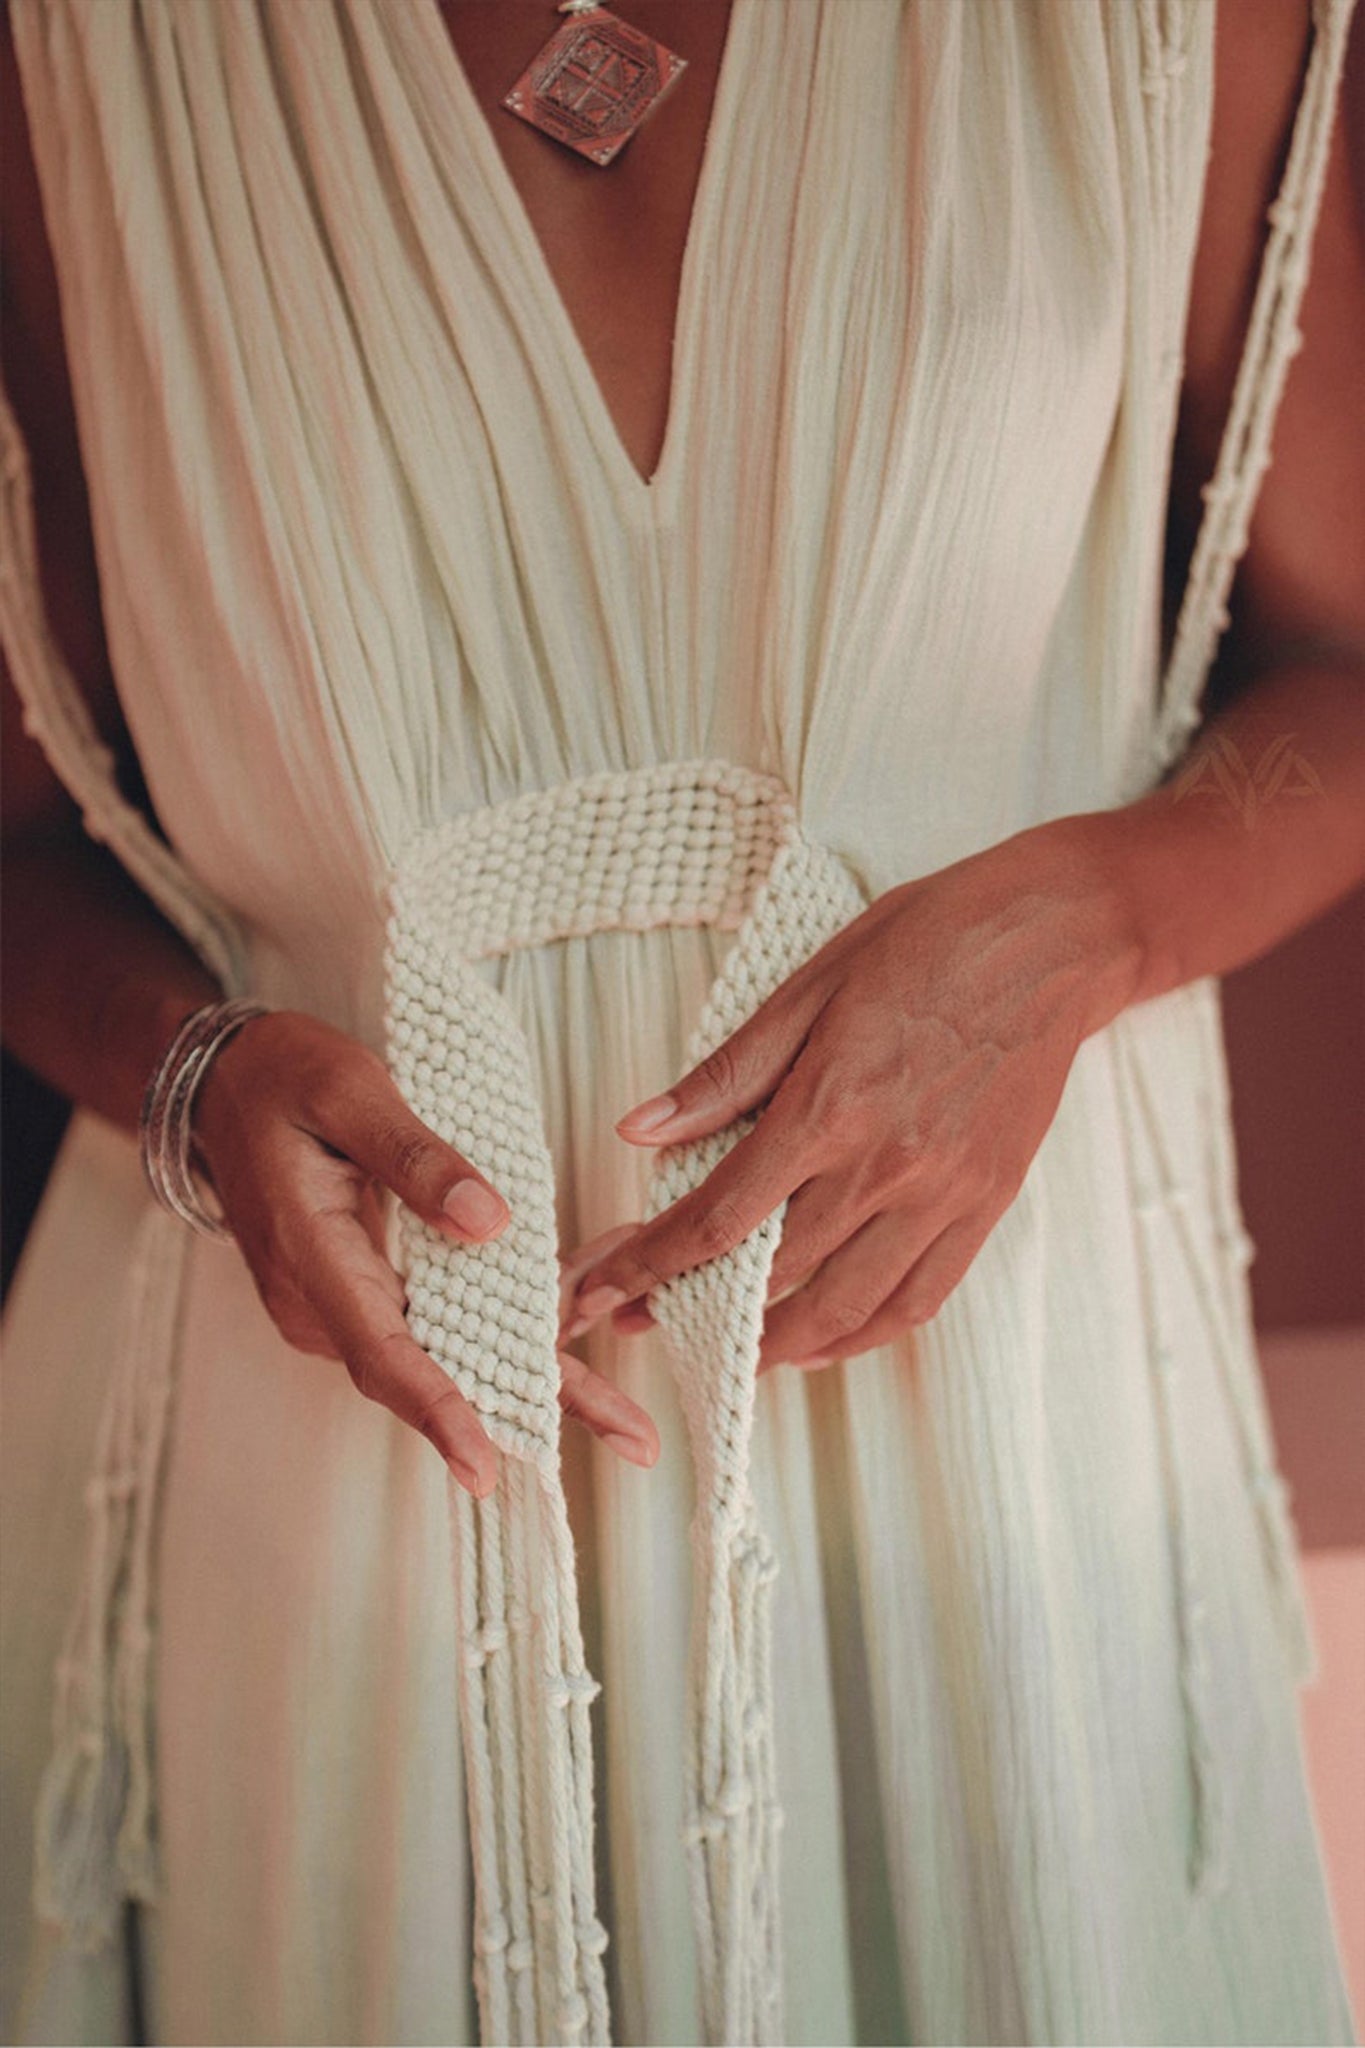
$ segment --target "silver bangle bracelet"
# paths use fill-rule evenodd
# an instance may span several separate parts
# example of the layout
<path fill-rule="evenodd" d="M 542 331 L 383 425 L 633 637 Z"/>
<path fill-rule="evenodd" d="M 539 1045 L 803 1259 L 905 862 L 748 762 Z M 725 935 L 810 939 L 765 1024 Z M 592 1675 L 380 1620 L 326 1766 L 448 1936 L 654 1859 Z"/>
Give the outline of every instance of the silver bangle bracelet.
<path fill-rule="evenodd" d="M 214 1056 L 234 1031 L 254 1016 L 267 1014 L 267 1006 L 247 997 L 236 997 L 207 1003 L 184 1020 L 148 1083 L 140 1110 L 139 1145 L 143 1171 L 156 1200 L 204 1235 L 230 1241 L 233 1235 L 221 1216 L 214 1216 L 205 1206 L 196 1183 L 192 1152 L 192 1114 L 196 1095 Z"/>

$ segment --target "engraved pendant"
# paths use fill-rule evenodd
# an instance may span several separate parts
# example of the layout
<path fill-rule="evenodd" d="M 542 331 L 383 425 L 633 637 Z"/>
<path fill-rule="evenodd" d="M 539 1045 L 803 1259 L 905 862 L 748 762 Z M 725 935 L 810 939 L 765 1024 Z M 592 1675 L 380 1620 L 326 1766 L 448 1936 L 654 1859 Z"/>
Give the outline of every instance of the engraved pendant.
<path fill-rule="evenodd" d="M 590 0 L 562 0 L 560 10 L 572 16 L 539 50 L 501 104 L 542 132 L 599 165 L 609 165 L 685 70 L 687 60 Z"/>

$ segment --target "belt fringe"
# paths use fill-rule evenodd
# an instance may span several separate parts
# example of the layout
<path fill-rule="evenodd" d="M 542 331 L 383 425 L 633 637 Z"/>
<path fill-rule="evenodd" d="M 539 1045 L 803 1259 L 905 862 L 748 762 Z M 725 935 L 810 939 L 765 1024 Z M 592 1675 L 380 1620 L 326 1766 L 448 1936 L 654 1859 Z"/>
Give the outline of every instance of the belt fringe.
<path fill-rule="evenodd" d="M 558 1477 L 558 1281 L 552 1164 L 540 1126 L 529 1048 L 508 1007 L 473 967 L 479 959 L 592 931 L 704 924 L 739 932 L 687 1048 L 688 1065 L 721 1042 L 786 976 L 865 906 L 865 896 L 836 856 L 804 839 L 783 785 L 732 763 L 699 760 L 584 778 L 428 829 L 394 867 L 388 940 L 389 1064 L 414 1111 L 499 1185 L 513 1213 L 509 1227 L 486 1246 L 458 1247 L 405 1211 L 400 1232 L 414 1335 L 449 1371 L 501 1450 L 536 1474 L 535 1510 L 514 1466 L 477 1511 L 457 1500 L 457 1558 L 469 1558 L 468 1522 L 478 1523 L 481 1559 L 513 1560 L 508 1574 L 476 1575 L 462 1562 L 463 1723 L 475 1857 L 477 1981 L 485 2039 L 511 2042 L 608 2040 L 601 1929 L 592 1906 L 592 1761 L 587 1705 L 598 1686 L 583 1669 L 570 1534 Z M 669 1283 L 650 1298 L 679 1386 L 696 1473 L 686 1828 L 706 2040 L 760 2044 L 783 2039 L 770 1601 L 777 1561 L 759 1525 L 749 1474 L 758 1355 L 769 1272 L 781 1231 L 781 1210 L 735 1250 Z M 698 1185 L 755 1120 L 746 1115 L 724 1131 L 656 1155 L 646 1205 L 651 1216 Z M 489 1678 L 511 1659 L 519 1678 L 493 1694 Z M 551 1964 L 536 1972 L 538 1915 Z"/>

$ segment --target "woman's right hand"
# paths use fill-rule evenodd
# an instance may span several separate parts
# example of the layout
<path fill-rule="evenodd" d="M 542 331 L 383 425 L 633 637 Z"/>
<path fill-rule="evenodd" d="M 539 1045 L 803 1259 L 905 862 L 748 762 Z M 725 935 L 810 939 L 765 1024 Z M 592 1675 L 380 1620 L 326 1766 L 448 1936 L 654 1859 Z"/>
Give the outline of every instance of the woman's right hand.
<path fill-rule="evenodd" d="M 425 1222 L 462 1244 L 495 1238 L 510 1219 L 506 1202 L 479 1172 L 412 1112 L 378 1054 L 346 1034 L 303 1012 L 281 1010 L 250 1018 L 213 1057 L 194 1107 L 194 1144 L 267 1310 L 286 1341 L 307 1353 L 340 1359 L 361 1393 L 382 1403 L 432 1442 L 462 1485 L 482 1497 L 496 1484 L 497 1454 L 472 1405 L 407 1330 L 403 1281 L 386 1257 L 380 1187 L 388 1187 Z M 561 1405 L 622 1455 L 648 1467 L 660 1451 L 651 1417 L 620 1389 L 567 1352 L 561 1352 Z"/>

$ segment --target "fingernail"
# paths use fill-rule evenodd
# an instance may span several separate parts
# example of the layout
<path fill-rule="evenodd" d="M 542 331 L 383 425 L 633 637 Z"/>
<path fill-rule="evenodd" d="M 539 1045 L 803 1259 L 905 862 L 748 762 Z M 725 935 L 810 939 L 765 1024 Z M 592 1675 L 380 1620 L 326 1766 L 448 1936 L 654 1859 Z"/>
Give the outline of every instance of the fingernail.
<path fill-rule="evenodd" d="M 569 1341 L 581 1334 L 589 1327 L 592 1318 L 583 1314 L 578 1314 L 563 1329 L 560 1333 L 560 1341 L 565 1342 Z"/>
<path fill-rule="evenodd" d="M 500 1198 L 478 1180 L 467 1178 L 456 1183 L 446 1195 L 442 1204 L 443 1213 L 461 1229 L 480 1237 L 487 1235 L 505 1221 L 508 1211 Z"/>
<path fill-rule="evenodd" d="M 604 1284 L 576 1297 L 574 1305 L 579 1316 L 591 1321 L 622 1305 L 632 1297 L 619 1287 Z"/>
<path fill-rule="evenodd" d="M 461 1484 L 477 1498 L 483 1498 L 491 1491 L 496 1483 L 496 1471 L 491 1476 L 483 1473 L 477 1467 L 458 1455 L 452 1454 L 447 1461 L 450 1469 Z"/>
<path fill-rule="evenodd" d="M 616 1129 L 642 1133 L 653 1130 L 667 1121 L 676 1114 L 678 1106 L 674 1097 L 666 1094 L 648 1100 L 629 1112 L 618 1121 Z"/>
<path fill-rule="evenodd" d="M 622 1432 L 604 1432 L 602 1440 L 629 1460 L 642 1468 L 649 1469 L 656 1461 L 656 1453 L 649 1441 Z"/>

